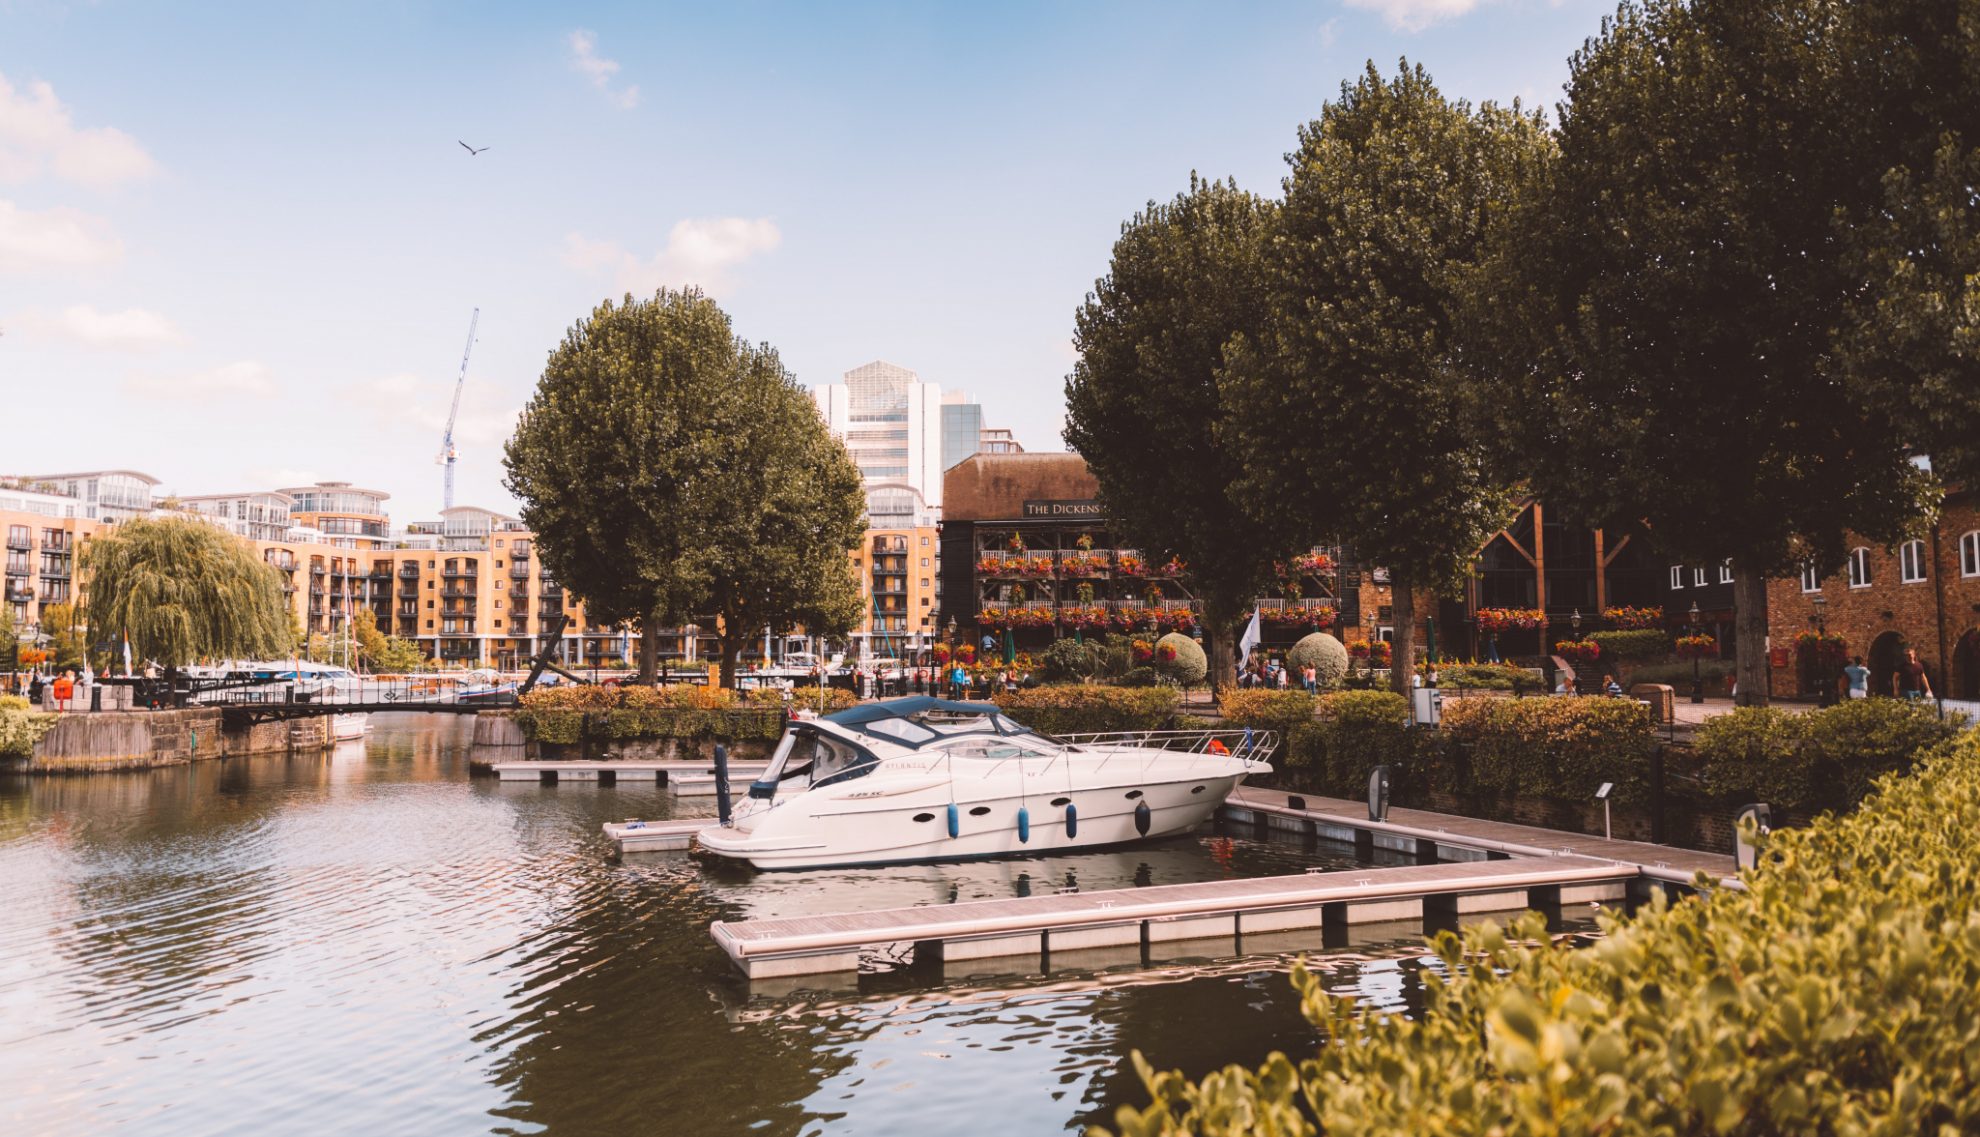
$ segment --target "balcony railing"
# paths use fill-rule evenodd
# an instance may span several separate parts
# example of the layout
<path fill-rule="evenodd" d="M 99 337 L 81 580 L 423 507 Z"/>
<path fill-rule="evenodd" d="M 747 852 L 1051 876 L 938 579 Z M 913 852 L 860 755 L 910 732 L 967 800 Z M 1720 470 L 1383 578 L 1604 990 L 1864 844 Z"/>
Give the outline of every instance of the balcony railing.
<path fill-rule="evenodd" d="M 416 579 L 419 575 L 419 569 L 417 565 L 413 564 L 405 564 L 398 571 L 398 575 L 403 578 L 412 579 Z"/>
<path fill-rule="evenodd" d="M 510 567 L 509 574 L 512 579 L 527 579 L 530 573 L 529 566 L 525 563 L 512 563 Z"/>
<path fill-rule="evenodd" d="M 450 598 L 474 598 L 477 594 L 475 588 L 471 583 L 465 585 L 451 584 L 442 588 L 441 595 Z"/>
<path fill-rule="evenodd" d="M 416 605 L 410 606 L 401 606 L 397 611 L 398 617 L 402 619 L 416 619 L 418 615 L 418 610 Z"/>
<path fill-rule="evenodd" d="M 13 550 L 29 550 L 33 547 L 31 539 L 27 537 L 18 537 L 10 535 L 6 540 L 6 548 Z"/>
<path fill-rule="evenodd" d="M 477 567 L 471 566 L 464 568 L 450 567 L 442 569 L 442 577 L 450 579 L 473 578 L 478 575 Z"/>

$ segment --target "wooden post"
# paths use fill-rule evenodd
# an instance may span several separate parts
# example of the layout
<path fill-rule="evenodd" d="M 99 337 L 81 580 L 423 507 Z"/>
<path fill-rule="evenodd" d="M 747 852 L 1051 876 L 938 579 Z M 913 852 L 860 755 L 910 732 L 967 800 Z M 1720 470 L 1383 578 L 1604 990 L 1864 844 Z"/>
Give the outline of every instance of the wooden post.
<path fill-rule="evenodd" d="M 1595 616 L 1599 617 L 1601 612 L 1606 608 L 1606 575 L 1607 561 L 1605 555 L 1605 531 L 1598 527 L 1594 532 L 1595 570 Z"/>

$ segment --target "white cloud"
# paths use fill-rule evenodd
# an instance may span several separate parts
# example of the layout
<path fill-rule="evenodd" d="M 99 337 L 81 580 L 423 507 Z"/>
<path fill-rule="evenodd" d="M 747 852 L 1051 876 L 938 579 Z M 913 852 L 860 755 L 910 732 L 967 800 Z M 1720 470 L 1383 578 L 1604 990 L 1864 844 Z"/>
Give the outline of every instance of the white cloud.
<path fill-rule="evenodd" d="M 0 200 L 0 271 L 30 271 L 44 268 L 81 267 L 112 263 L 122 258 L 123 246 L 102 219 L 65 206 L 39 211 L 21 209 L 9 201 Z"/>
<path fill-rule="evenodd" d="M 600 57 L 596 53 L 596 35 L 589 30 L 577 29 L 568 34 L 567 41 L 571 50 L 573 67 L 587 77 L 595 88 L 606 95 L 611 102 L 622 109 L 633 109 L 639 102 L 639 88 L 635 85 L 629 85 L 618 91 L 611 90 L 611 84 L 622 66 L 617 61 Z"/>
<path fill-rule="evenodd" d="M 33 307 L 21 313 L 15 322 L 27 333 L 34 336 L 114 349 L 142 351 L 185 343 L 186 338 L 173 322 L 162 314 L 139 308 L 131 308 L 115 312 L 103 312 L 89 305 L 72 305 L 56 313 Z"/>
<path fill-rule="evenodd" d="M 1345 0 L 1347 7 L 1376 12 L 1382 16 L 1390 28 L 1405 32 L 1420 32 L 1435 24 L 1465 15 L 1478 6 L 1481 0 Z"/>
<path fill-rule="evenodd" d="M 57 177 L 96 189 L 151 176 L 158 169 L 153 159 L 130 135 L 109 126 L 78 129 L 49 84 L 38 80 L 20 91 L 0 74 L 0 181 L 22 182 L 51 170 Z"/>
<path fill-rule="evenodd" d="M 1337 43 L 1339 18 L 1330 18 L 1320 27 L 1318 35 L 1320 44 L 1323 49 L 1330 49 Z"/>
<path fill-rule="evenodd" d="M 200 372 L 168 375 L 133 375 L 124 382 L 124 390 L 131 395 L 166 400 L 182 401 L 217 396 L 268 397 L 276 392 L 270 368 L 258 361 L 244 360 Z"/>
<path fill-rule="evenodd" d="M 662 286 L 698 285 L 712 292 L 730 283 L 730 270 L 757 255 L 775 250 L 781 244 L 781 232 L 770 218 L 727 218 L 682 219 L 670 231 L 665 248 L 646 260 L 612 242 L 592 240 L 578 233 L 568 234 L 562 259 L 567 266 L 581 271 L 614 270 L 616 288 L 641 294 Z"/>

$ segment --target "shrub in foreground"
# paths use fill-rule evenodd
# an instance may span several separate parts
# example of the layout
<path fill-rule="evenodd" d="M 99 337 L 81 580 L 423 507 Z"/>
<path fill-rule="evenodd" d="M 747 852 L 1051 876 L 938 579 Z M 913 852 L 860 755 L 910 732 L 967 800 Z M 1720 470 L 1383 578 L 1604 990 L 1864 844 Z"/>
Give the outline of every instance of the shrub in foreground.
<path fill-rule="evenodd" d="M 1313 721 L 1318 699 L 1302 690 L 1227 689 L 1218 696 L 1219 709 L 1227 726 L 1234 728 L 1269 729 L 1279 731 L 1283 740 L 1293 729 Z"/>
<path fill-rule="evenodd" d="M 1850 807 L 1863 798 L 1879 775 L 1907 768 L 1912 756 L 1952 736 L 1956 728 L 1939 720 L 1932 706 L 1889 698 L 1854 700 L 1803 715 L 1774 708 L 1745 708 L 1707 720 L 1693 742 L 1706 788 L 1719 795 L 1764 801 L 1800 814 Z"/>
<path fill-rule="evenodd" d="M 657 688 L 634 686 L 568 685 L 532 691 L 520 698 L 514 716 L 528 740 L 571 745 L 589 736 L 623 741 L 668 738 L 774 739 L 780 732 L 783 695 L 771 688 L 740 693 L 726 688 L 692 685 Z M 847 708 L 858 700 L 849 692 L 832 688 L 824 693 L 826 712 Z M 820 706 L 817 691 L 802 693 L 796 705 L 816 709 Z"/>
<path fill-rule="evenodd" d="M 1532 913 L 1505 931 L 1490 923 L 1434 939 L 1441 968 L 1423 972 L 1423 1010 L 1417 1021 L 1365 1011 L 1353 998 L 1329 995 L 1303 966 L 1294 971 L 1305 1015 L 1324 1035 L 1317 1053 L 1299 1062 L 1277 1053 L 1256 1070 L 1233 1066 L 1193 1083 L 1177 1072 L 1155 1073 L 1135 1055 L 1153 1103 L 1117 1111 L 1118 1132 L 1136 1137 L 1346 1134 L 1518 1135 L 1523 1134 L 1946 1134 L 1980 1132 L 1980 805 L 1980 734 L 1969 733 L 1954 746 L 1941 746 L 1909 776 L 1886 775 L 1859 811 L 1766 837 L 1767 862 L 1746 876 L 1744 890 L 1722 889 L 1668 906 L 1657 903 L 1629 921 L 1602 916 L 1603 939 L 1582 949 L 1555 944 Z"/>
<path fill-rule="evenodd" d="M 997 696 L 995 701 L 1011 718 L 1035 730 L 1054 735 L 1110 731 L 1171 729 L 1177 716 L 1178 692 L 1172 687 L 1141 687 L 1133 688 L 1082 684 L 1078 685 L 1048 685 Z"/>
<path fill-rule="evenodd" d="M 26 698 L 15 696 L 0 696 L 0 757 L 19 758 L 32 758 L 34 745 L 54 727 L 58 716 L 34 711 Z"/>

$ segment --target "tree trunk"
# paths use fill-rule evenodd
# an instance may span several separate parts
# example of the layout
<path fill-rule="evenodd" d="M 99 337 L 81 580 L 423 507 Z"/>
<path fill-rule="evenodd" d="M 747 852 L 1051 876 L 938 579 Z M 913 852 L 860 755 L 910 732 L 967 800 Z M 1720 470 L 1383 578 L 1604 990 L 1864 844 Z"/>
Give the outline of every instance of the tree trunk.
<path fill-rule="evenodd" d="M 736 676 L 740 654 L 745 641 L 740 637 L 725 634 L 720 640 L 721 654 L 719 682 L 722 687 L 732 689 L 736 688 Z"/>
<path fill-rule="evenodd" d="M 1222 604 L 1205 599 L 1202 623 L 1208 666 L 1207 682 L 1214 694 L 1235 686 L 1236 666 L 1234 653 L 1239 637 L 1236 616 Z"/>
<path fill-rule="evenodd" d="M 1410 697 L 1413 676 L 1414 622 L 1414 598 L 1412 585 L 1392 571 L 1391 587 L 1392 613 L 1395 628 L 1391 654 L 1391 689 L 1406 698 Z"/>
<path fill-rule="evenodd" d="M 1768 702 L 1769 681 L 1767 657 L 1768 620 L 1766 582 L 1765 576 L 1736 564 L 1734 587 L 1736 646 L 1737 703 L 1742 706 L 1765 706 Z"/>
<path fill-rule="evenodd" d="M 645 614 L 641 621 L 641 640 L 638 653 L 639 672 L 637 683 L 650 686 L 656 682 L 658 670 L 658 632 L 660 625 L 660 614 L 657 608 Z"/>

